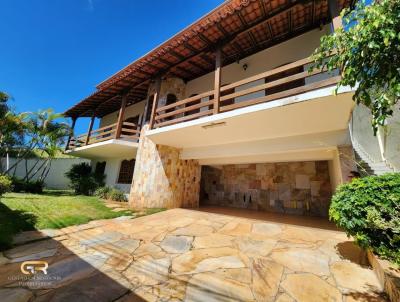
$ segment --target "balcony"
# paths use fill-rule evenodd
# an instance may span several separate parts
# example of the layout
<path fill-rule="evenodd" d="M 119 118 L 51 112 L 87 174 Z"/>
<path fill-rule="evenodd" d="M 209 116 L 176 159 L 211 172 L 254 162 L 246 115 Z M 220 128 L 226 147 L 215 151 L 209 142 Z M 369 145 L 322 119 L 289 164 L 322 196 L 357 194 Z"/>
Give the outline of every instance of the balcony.
<path fill-rule="evenodd" d="M 134 123 L 126 122 L 122 122 L 119 130 L 118 127 L 118 123 L 111 124 L 88 132 L 80 135 L 71 137 L 67 145 L 66 152 L 71 155 L 87 158 L 95 158 L 99 157 L 103 158 L 124 157 L 132 157 L 136 154 L 136 150 L 138 146 L 138 142 L 140 134 L 140 128 Z"/>
<path fill-rule="evenodd" d="M 348 122 L 353 106 L 352 96 L 353 92 L 349 87 L 340 88 L 336 96 L 333 92 L 340 78 L 338 72 L 330 73 L 320 69 L 309 72 L 309 67 L 312 62 L 311 58 L 306 58 L 241 80 L 158 108 L 154 112 L 152 128 L 146 135 L 156 143 L 185 149 L 183 154 L 188 154 L 187 159 L 200 157 L 192 155 L 199 150 L 210 153 L 212 146 L 266 141 L 271 147 L 278 138 L 280 145 L 285 138 L 318 137 L 303 148 L 318 148 L 326 145 L 333 146 L 341 143 L 347 139 L 346 134 Z"/>
<path fill-rule="evenodd" d="M 218 88 L 218 89 L 205 92 L 171 104 L 157 108 L 154 118 L 153 129 L 172 125 L 217 114 L 272 101 L 289 97 L 320 89 L 326 87 L 335 85 L 339 80 L 341 76 L 334 76 L 320 69 L 309 72 L 308 67 L 312 61 L 309 57 L 262 73 Z"/>

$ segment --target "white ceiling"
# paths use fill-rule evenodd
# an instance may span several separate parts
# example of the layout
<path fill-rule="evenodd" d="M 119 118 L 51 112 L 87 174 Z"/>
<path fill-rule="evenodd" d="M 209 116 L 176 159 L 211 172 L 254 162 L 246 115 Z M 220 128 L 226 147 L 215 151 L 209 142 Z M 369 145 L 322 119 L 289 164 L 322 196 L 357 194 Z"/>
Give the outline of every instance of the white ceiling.
<path fill-rule="evenodd" d="M 147 135 L 154 143 L 186 149 L 215 146 L 243 142 L 261 141 L 272 139 L 310 135 L 318 133 L 325 133 L 346 130 L 354 104 L 351 98 L 352 92 L 342 93 L 336 96 L 332 94 L 332 88 L 329 90 L 325 89 L 272 102 L 248 107 L 180 124 L 149 131 Z M 224 123 L 219 126 L 205 128 L 203 127 L 212 124 Z"/>
<path fill-rule="evenodd" d="M 92 159 L 103 158 L 132 158 L 136 157 L 138 143 L 134 142 L 127 141 L 119 139 L 112 139 L 110 140 L 90 145 L 77 148 L 73 150 L 68 151 L 67 154 L 74 156 Z"/>

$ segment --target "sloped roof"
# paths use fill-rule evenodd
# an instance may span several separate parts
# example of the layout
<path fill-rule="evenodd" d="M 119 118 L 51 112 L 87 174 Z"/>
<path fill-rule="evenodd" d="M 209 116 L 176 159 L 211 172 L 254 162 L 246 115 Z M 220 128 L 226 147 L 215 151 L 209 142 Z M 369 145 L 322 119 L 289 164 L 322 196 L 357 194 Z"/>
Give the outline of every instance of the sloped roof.
<path fill-rule="evenodd" d="M 228 64 L 313 29 L 331 21 L 328 11 L 328 0 L 233 0 L 225 2 L 162 44 L 116 73 L 97 86 L 97 91 L 66 111 L 65 115 L 70 117 L 91 116 L 94 112 L 100 117 L 119 109 L 121 101 L 121 94 L 128 91 L 128 105 L 143 100 L 146 96 L 149 83 L 156 75 L 167 75 L 179 77 L 187 81 L 191 80 L 214 70 L 214 51 L 219 44 L 222 48 L 223 64 Z M 351 5 L 351 0 L 339 0 L 339 10 Z"/>

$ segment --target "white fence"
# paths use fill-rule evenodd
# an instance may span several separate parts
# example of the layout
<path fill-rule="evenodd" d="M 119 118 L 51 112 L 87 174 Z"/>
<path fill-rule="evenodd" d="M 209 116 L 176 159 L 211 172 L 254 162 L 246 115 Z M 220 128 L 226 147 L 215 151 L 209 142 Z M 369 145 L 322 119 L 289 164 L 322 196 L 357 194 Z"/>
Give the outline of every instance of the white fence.
<path fill-rule="evenodd" d="M 51 189 L 67 189 L 69 185 L 69 179 L 65 177 L 65 173 L 70 169 L 72 165 L 81 163 L 86 162 L 90 164 L 90 160 L 86 159 L 76 158 L 60 158 L 58 159 L 53 159 L 51 163 L 51 167 L 49 172 L 47 176 L 44 181 L 45 183 L 45 187 Z M 9 170 L 9 175 L 13 175 L 19 178 L 24 178 L 26 175 L 26 170 L 30 170 L 35 164 L 37 160 L 35 159 L 29 159 L 26 165 L 24 160 L 17 164 L 17 166 L 10 171 Z M 16 158 L 9 158 L 9 166 L 11 167 L 16 162 Z M 2 167 L 6 167 L 7 163 L 5 158 L 2 158 L 1 161 Z M 33 170 L 35 171 L 38 167 L 40 167 L 44 160 L 40 160 L 40 161 Z M 41 174 L 43 167 L 36 175 L 33 179 L 37 179 Z"/>

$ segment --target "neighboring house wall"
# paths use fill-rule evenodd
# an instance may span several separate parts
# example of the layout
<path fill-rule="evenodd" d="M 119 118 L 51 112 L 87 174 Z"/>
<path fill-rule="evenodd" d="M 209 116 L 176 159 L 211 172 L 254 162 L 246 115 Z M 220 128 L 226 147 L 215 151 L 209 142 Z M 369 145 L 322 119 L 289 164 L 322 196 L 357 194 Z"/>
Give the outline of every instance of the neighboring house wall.
<path fill-rule="evenodd" d="M 327 216 L 331 197 L 331 186 L 328 165 L 328 161 L 310 161 L 308 162 L 264 163 L 254 164 L 214 166 L 203 166 L 201 182 L 201 204 L 246 208 L 299 215 Z"/>
<path fill-rule="evenodd" d="M 129 160 L 133 158 L 135 157 L 130 158 L 109 158 L 105 159 L 99 158 L 95 160 L 92 160 L 92 164 L 93 170 L 96 166 L 97 162 L 106 162 L 105 171 L 106 178 L 105 179 L 105 185 L 110 187 L 117 188 L 120 190 L 124 191 L 125 193 L 129 193 L 131 185 L 132 184 L 124 184 L 118 183 L 118 178 L 121 165 L 121 163 L 124 159 L 128 159 Z"/>
<path fill-rule="evenodd" d="M 81 163 L 83 162 L 90 163 L 90 160 L 86 159 L 78 158 L 60 158 L 58 159 L 53 159 L 51 165 L 49 173 L 45 180 L 45 187 L 51 189 L 68 189 L 70 181 L 65 175 L 66 172 L 69 171 L 72 165 Z M 10 171 L 9 175 L 14 175 L 19 178 L 24 178 L 26 175 L 26 171 L 25 162 L 24 160 L 17 164 L 16 168 Z M 36 161 L 35 159 L 30 159 L 27 163 L 27 167 L 28 171 L 35 165 Z M 10 158 L 10 167 L 16 162 L 16 158 Z M 42 170 L 41 169 L 33 179 L 37 179 L 41 174 Z M 3 166 L 6 167 L 6 159 L 3 158 L 2 161 Z M 44 162 L 41 159 L 39 163 L 40 164 L 36 165 L 36 169 Z"/>

